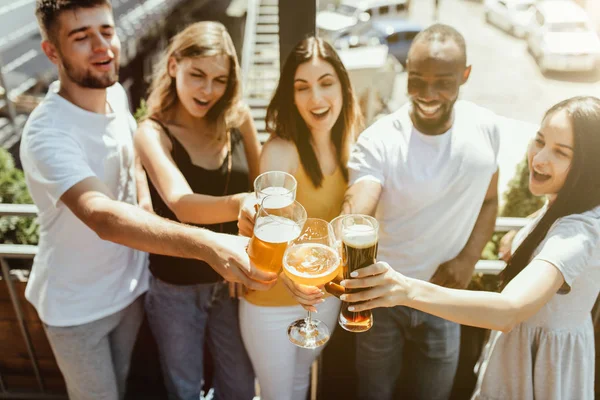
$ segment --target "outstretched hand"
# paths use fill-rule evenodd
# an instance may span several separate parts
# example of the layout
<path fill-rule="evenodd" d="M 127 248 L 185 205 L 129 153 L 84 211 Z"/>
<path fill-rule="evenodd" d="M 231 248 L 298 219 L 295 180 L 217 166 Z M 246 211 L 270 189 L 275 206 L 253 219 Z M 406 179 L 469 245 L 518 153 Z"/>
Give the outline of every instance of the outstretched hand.
<path fill-rule="evenodd" d="M 409 280 L 403 275 L 392 269 L 388 263 L 384 262 L 378 262 L 370 266 L 352 272 L 351 279 L 347 279 L 341 282 L 341 285 L 347 289 L 364 289 L 359 292 L 353 293 L 348 293 L 341 296 L 342 300 L 352 303 L 361 302 L 353 305 L 348 309 L 351 311 L 362 311 L 380 307 L 390 307 L 407 304 L 409 300 Z"/>

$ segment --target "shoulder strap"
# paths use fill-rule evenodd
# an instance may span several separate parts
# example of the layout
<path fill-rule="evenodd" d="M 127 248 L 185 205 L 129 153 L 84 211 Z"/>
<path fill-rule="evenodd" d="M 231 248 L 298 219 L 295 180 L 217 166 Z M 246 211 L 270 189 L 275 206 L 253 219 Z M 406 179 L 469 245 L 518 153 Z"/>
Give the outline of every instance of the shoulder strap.
<path fill-rule="evenodd" d="M 156 123 L 156 124 L 160 126 L 160 127 L 168 137 L 172 142 L 173 140 L 172 135 L 170 131 L 164 123 L 163 123 L 158 119 L 154 117 L 149 117 L 148 119 Z"/>

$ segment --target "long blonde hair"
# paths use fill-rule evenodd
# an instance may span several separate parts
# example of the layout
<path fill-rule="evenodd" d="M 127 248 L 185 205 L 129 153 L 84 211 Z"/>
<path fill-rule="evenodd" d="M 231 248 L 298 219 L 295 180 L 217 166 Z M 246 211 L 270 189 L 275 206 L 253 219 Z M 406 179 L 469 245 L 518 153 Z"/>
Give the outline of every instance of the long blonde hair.
<path fill-rule="evenodd" d="M 173 58 L 178 62 L 187 58 L 226 55 L 230 61 L 230 68 L 226 90 L 221 98 L 209 111 L 206 116 L 209 121 L 217 124 L 218 129 L 229 129 L 241 125 L 243 117 L 242 113 L 240 67 L 232 40 L 226 29 L 221 23 L 210 21 L 202 21 L 191 25 L 173 37 L 168 48 L 157 65 L 150 88 L 150 94 L 147 101 L 147 118 L 167 119 L 167 115 L 177 103 L 178 98 L 175 80 L 168 72 L 169 59 Z"/>

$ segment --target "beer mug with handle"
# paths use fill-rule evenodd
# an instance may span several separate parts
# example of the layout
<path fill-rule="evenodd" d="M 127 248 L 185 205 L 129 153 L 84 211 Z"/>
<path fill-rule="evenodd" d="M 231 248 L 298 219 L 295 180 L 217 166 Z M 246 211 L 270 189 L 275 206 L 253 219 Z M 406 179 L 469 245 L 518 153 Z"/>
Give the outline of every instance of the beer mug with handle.
<path fill-rule="evenodd" d="M 300 236 L 289 244 L 283 259 L 283 269 L 288 278 L 298 284 L 310 286 L 321 286 L 335 278 L 338 274 L 340 263 L 339 253 L 335 247 L 335 237 L 329 223 L 325 220 L 314 218 L 308 218 Z M 311 349 L 316 348 L 324 344 L 329 340 L 330 334 L 329 329 L 324 322 L 312 318 L 310 310 L 306 318 L 297 320 L 288 326 L 288 337 L 291 342 L 299 347 Z"/>
<path fill-rule="evenodd" d="M 247 252 L 252 263 L 260 270 L 277 273 L 281 271 L 283 255 L 290 241 L 294 240 L 299 236 L 306 221 L 307 216 L 306 211 L 300 203 L 287 196 L 274 195 L 263 198 L 255 220 L 253 235 L 249 243 Z"/>
<path fill-rule="evenodd" d="M 296 196 L 297 181 L 292 175 L 282 171 L 268 171 L 258 176 L 254 182 L 254 189 L 259 206 L 265 196 L 276 195 L 285 197 L 289 197 L 291 200 L 295 200 Z"/>

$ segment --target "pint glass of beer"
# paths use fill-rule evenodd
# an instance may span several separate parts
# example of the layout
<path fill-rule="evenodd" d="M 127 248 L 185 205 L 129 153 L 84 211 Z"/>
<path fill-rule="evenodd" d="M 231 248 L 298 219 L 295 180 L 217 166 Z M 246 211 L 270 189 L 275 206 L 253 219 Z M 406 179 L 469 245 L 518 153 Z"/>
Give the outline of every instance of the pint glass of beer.
<path fill-rule="evenodd" d="M 254 189 L 259 206 L 265 196 L 274 195 L 288 197 L 292 200 L 295 200 L 296 196 L 297 181 L 292 175 L 281 171 L 268 171 L 258 176 L 254 182 Z"/>
<path fill-rule="evenodd" d="M 342 219 L 341 226 L 341 235 L 343 258 L 342 262 L 344 279 L 350 279 L 350 274 L 355 270 L 369 266 L 376 262 L 378 243 L 378 223 L 375 218 L 365 215 L 347 215 Z M 352 332 L 363 332 L 369 330 L 373 323 L 373 317 L 370 310 L 357 312 L 352 312 L 348 310 L 349 303 L 342 302 L 341 312 L 338 321 L 341 327 L 346 330 Z M 356 291 L 356 290 L 345 289 L 349 292 Z"/>
<path fill-rule="evenodd" d="M 283 262 L 284 272 L 288 278 L 298 284 L 313 286 L 321 286 L 335 278 L 340 266 L 340 255 L 334 246 L 335 240 L 331 227 L 327 221 L 310 217 L 306 222 L 300 236 L 291 242 L 284 255 Z M 288 338 L 294 344 L 303 348 L 314 349 L 324 344 L 329 340 L 330 334 L 328 327 L 322 321 L 312 318 L 309 310 L 306 318 L 297 320 L 288 326 Z"/>
<path fill-rule="evenodd" d="M 252 262 L 258 269 L 269 272 L 279 273 L 281 269 L 283 256 L 289 242 L 297 238 L 301 232 L 307 217 L 306 211 L 300 203 L 287 196 L 271 195 L 263 199 L 255 220 L 253 235 L 249 243 L 247 252 Z"/>

